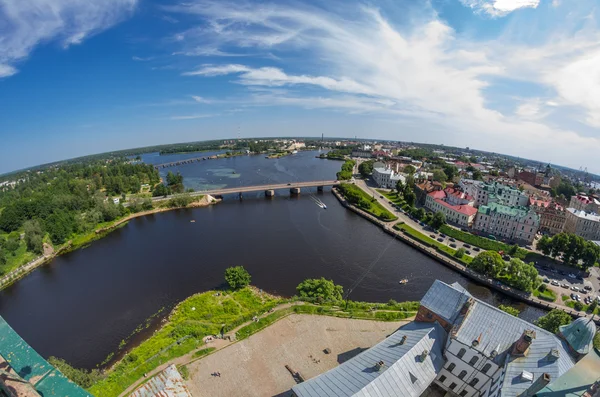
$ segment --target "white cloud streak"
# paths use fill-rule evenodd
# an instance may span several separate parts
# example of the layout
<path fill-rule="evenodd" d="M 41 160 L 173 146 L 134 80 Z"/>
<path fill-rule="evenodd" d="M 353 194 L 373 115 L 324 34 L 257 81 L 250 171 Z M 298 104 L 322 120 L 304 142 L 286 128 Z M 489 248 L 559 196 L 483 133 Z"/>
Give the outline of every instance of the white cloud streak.
<path fill-rule="evenodd" d="M 132 13 L 136 6 L 138 0 L 104 0 L 100 1 L 76 0 L 0 0 L 0 77 L 6 77 L 16 73 L 15 64 L 28 56 L 35 47 L 42 43 L 50 41 L 58 41 L 64 48 L 79 44 L 87 38 L 104 30 L 121 21 Z"/>
<path fill-rule="evenodd" d="M 514 11 L 524 8 L 537 8 L 540 3 L 540 0 L 460 0 L 464 5 L 473 9 L 477 12 L 484 13 L 492 17 L 502 17 L 507 15 Z"/>
<path fill-rule="evenodd" d="M 190 115 L 186 115 L 174 116 L 169 117 L 170 120 L 192 120 L 197 119 L 208 118 L 216 116 L 215 114 L 194 114 Z"/>

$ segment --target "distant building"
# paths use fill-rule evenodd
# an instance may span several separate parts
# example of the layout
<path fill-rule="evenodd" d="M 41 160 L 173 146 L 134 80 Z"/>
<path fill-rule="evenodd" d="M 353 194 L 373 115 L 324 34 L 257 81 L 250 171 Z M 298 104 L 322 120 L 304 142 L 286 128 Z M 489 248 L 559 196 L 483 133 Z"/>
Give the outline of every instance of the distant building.
<path fill-rule="evenodd" d="M 533 397 L 542 389 L 562 386 L 561 377 L 572 376 L 572 371 L 584 371 L 591 365 L 592 370 L 597 369 L 596 353 L 591 347 L 596 328 L 587 318 L 568 328 L 562 328 L 560 337 L 475 298 L 457 283 L 450 285 L 436 280 L 422 299 L 415 320 L 399 329 L 385 340 L 327 372 L 294 386 L 292 390 L 296 397 L 413 397 L 426 396 L 434 388 L 442 388 L 447 396 L 478 397 Z M 570 391 L 589 389 L 599 373 L 593 371 L 580 381 L 572 382 L 566 390 Z M 547 397 L 560 395 L 548 393 L 536 395 Z M 586 364 L 578 368 L 577 359 Z M 584 394 L 571 394 L 578 397 Z"/>
<path fill-rule="evenodd" d="M 600 215 L 582 210 L 573 208 L 567 208 L 564 230 L 566 232 L 575 234 L 587 240 L 594 240 L 592 241 L 600 240 Z"/>
<path fill-rule="evenodd" d="M 539 186 L 543 184 L 545 175 L 543 173 L 528 171 L 522 171 L 518 173 L 517 178 L 533 186 Z"/>
<path fill-rule="evenodd" d="M 373 157 L 372 153 L 372 149 L 370 145 L 363 145 L 363 146 L 353 149 L 351 155 L 352 157 L 363 158 L 371 158 Z"/>
<path fill-rule="evenodd" d="M 481 181 L 466 179 L 461 179 L 459 186 L 467 193 L 475 198 L 475 206 L 487 205 L 488 203 L 493 202 L 509 206 L 527 206 L 529 199 L 529 197 L 518 189 L 495 181 L 488 183 Z"/>
<path fill-rule="evenodd" d="M 491 202 L 486 205 L 480 206 L 474 224 L 475 229 L 487 235 L 492 235 L 499 238 L 530 244 L 533 242 L 540 225 L 540 217 L 534 210 L 527 207 L 508 206 L 495 202 Z"/>
<path fill-rule="evenodd" d="M 566 223 L 567 213 L 564 207 L 560 206 L 555 202 L 544 200 L 539 200 L 532 197 L 530 199 L 529 205 L 540 217 L 540 231 L 550 235 L 554 235 L 562 232 Z"/>
<path fill-rule="evenodd" d="M 401 180 L 403 183 L 406 182 L 406 178 L 402 175 L 398 173 L 395 173 L 392 169 L 379 167 L 373 169 L 372 177 L 379 187 L 393 189 L 396 187 L 398 180 Z"/>
<path fill-rule="evenodd" d="M 444 190 L 432 191 L 427 196 L 425 202 L 425 207 L 434 212 L 441 212 L 445 215 L 447 222 L 467 227 L 471 226 L 477 213 L 477 208 L 473 207 L 474 201 L 473 197 L 461 191 L 451 188 L 447 188 Z"/>
<path fill-rule="evenodd" d="M 578 194 L 571 197 L 568 207 L 587 212 L 596 213 L 600 213 L 600 202 L 595 198 L 591 196 L 588 196 L 584 194 Z"/>

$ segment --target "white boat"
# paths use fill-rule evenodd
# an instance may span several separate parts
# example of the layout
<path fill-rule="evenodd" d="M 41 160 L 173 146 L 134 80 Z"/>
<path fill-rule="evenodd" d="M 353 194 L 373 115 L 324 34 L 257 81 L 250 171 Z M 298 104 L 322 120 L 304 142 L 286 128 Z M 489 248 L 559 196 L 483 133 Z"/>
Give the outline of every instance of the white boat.
<path fill-rule="evenodd" d="M 292 153 L 292 154 L 296 154 L 299 152 L 297 150 L 293 150 Z"/>
<path fill-rule="evenodd" d="M 408 279 L 403 279 L 399 281 L 399 284 L 403 285 L 408 283 Z"/>

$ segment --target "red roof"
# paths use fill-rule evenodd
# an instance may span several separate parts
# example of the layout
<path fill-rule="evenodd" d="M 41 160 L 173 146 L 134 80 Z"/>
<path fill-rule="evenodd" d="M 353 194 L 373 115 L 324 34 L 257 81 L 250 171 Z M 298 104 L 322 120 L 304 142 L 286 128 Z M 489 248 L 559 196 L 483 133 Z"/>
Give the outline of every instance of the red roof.
<path fill-rule="evenodd" d="M 530 206 L 543 207 L 548 207 L 550 203 L 550 201 L 540 200 L 535 199 L 532 197 L 531 196 L 529 200 Z"/>
<path fill-rule="evenodd" d="M 447 188 L 444 190 L 447 194 L 461 199 L 465 199 L 469 201 L 471 201 L 475 199 L 466 193 L 456 189 L 452 188 Z"/>
<path fill-rule="evenodd" d="M 452 210 L 468 216 L 471 216 L 476 214 L 478 210 L 474 207 L 467 205 L 461 205 L 455 206 L 451 205 L 440 199 L 435 199 L 435 201 Z"/>
<path fill-rule="evenodd" d="M 438 190 L 436 191 L 430 192 L 428 195 L 437 200 L 438 199 L 442 199 L 446 198 L 446 194 L 444 191 Z"/>

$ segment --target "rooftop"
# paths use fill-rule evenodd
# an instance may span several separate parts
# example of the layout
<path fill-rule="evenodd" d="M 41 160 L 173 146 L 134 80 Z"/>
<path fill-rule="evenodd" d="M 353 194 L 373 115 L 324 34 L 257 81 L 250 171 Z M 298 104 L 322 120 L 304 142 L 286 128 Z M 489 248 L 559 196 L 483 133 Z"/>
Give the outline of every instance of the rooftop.
<path fill-rule="evenodd" d="M 571 213 L 579 218 L 584 219 L 590 220 L 596 222 L 600 222 L 600 215 L 593 213 L 589 213 L 583 210 L 578 210 L 574 208 L 567 208 L 567 211 L 571 212 Z"/>
<path fill-rule="evenodd" d="M 133 392 L 129 397 L 191 397 L 182 377 L 174 365 L 172 364 L 157 375 L 153 377 L 146 383 Z"/>
<path fill-rule="evenodd" d="M 571 323 L 560 327 L 560 331 L 562 335 L 571 347 L 580 354 L 587 354 L 592 348 L 594 336 L 596 332 L 596 328 L 595 324 L 591 318 L 580 317 Z"/>
<path fill-rule="evenodd" d="M 450 286 L 436 279 L 420 302 L 420 304 L 441 317 L 445 320 L 452 323 L 456 320 L 462 307 L 467 301 L 471 295 L 460 286 Z"/>
<path fill-rule="evenodd" d="M 475 207 L 468 205 L 452 205 L 440 199 L 435 199 L 435 201 L 446 207 L 451 209 L 456 212 L 469 216 L 475 215 L 478 211 Z"/>
<path fill-rule="evenodd" d="M 402 327 L 389 337 L 375 346 L 329 371 L 305 382 L 296 385 L 292 389 L 298 397 L 323 397 L 328 396 L 337 397 L 346 396 L 381 397 L 396 396 L 401 397 L 420 396 L 435 378 L 443 365 L 442 351 L 447 333 L 437 324 L 412 322 Z M 378 369 L 377 362 L 383 362 L 382 366 Z"/>
<path fill-rule="evenodd" d="M 568 371 L 557 379 L 552 380 L 550 384 L 537 393 L 536 396 L 541 397 L 581 397 L 585 391 L 589 389 L 600 377 L 600 356 L 597 350 L 593 350 Z"/>
<path fill-rule="evenodd" d="M 479 212 L 488 215 L 492 212 L 496 212 L 502 214 L 513 217 L 524 217 L 528 215 L 529 211 L 526 207 L 514 206 L 509 206 L 505 205 L 495 202 L 490 202 L 486 205 L 479 206 Z M 532 216 L 538 217 L 538 214 L 532 214 Z"/>

